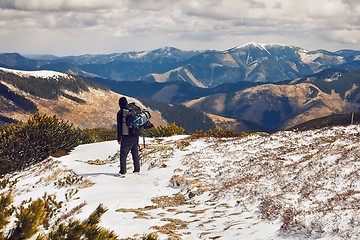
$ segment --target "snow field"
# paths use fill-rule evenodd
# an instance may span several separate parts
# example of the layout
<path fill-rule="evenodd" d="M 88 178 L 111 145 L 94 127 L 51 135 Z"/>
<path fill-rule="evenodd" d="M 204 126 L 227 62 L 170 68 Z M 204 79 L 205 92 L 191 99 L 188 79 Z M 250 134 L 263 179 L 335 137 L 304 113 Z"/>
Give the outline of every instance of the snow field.
<path fill-rule="evenodd" d="M 244 138 L 204 138 L 196 139 L 186 136 L 177 136 L 159 139 L 146 139 L 146 148 L 142 149 L 143 163 L 140 175 L 132 174 L 132 158 L 128 156 L 128 173 L 125 178 L 113 177 L 119 170 L 118 150 L 119 146 L 116 141 L 91 144 L 79 146 L 68 155 L 57 159 L 50 159 L 12 177 L 18 180 L 13 190 L 15 195 L 15 204 L 20 204 L 23 200 L 40 197 L 45 193 L 56 194 L 58 200 L 64 202 L 59 215 L 71 212 L 71 217 L 86 218 L 100 203 L 109 209 L 102 217 L 101 226 L 116 231 L 120 238 L 133 238 L 138 239 L 144 234 L 156 231 L 161 239 L 336 239 L 358 239 L 360 235 L 359 225 L 360 207 L 359 203 L 360 193 L 359 173 L 360 165 L 360 124 L 344 127 L 337 127 L 301 132 L 280 132 L 270 135 L 254 135 Z"/>

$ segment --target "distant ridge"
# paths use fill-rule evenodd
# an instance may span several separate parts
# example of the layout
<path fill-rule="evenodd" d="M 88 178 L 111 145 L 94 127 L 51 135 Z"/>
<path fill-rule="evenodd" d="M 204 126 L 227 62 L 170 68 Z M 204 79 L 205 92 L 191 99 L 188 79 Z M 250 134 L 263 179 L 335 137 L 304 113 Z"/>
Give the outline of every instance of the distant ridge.
<path fill-rule="evenodd" d="M 251 42 L 223 51 L 210 50 L 206 51 L 183 51 L 176 48 L 168 47 L 147 51 L 120 53 L 59 57 L 55 58 L 46 56 L 29 59 L 17 54 L 0 54 L 0 66 L 13 66 L 12 68 L 24 70 L 47 70 L 70 73 L 101 83 L 117 93 L 168 103 L 179 103 L 209 113 L 237 120 L 239 125 L 234 128 L 241 130 L 264 130 L 270 132 L 286 129 L 312 119 L 335 114 L 342 114 L 358 110 L 360 106 L 360 50 L 345 49 L 334 52 L 323 50 L 316 50 L 310 51 L 299 47 L 273 43 L 269 44 Z"/>
<path fill-rule="evenodd" d="M 270 82 L 274 83 L 298 78 L 317 73 L 323 70 L 337 67 L 345 64 L 353 66 L 352 70 L 360 71 L 360 67 L 352 62 L 360 60 L 360 51 L 347 49 L 334 52 L 323 50 L 310 51 L 299 47 L 273 43 L 268 44 L 252 42 L 222 51 L 211 50 L 205 51 L 185 51 L 171 47 L 160 48 L 149 51 L 132 52 L 105 54 L 57 57 L 44 55 L 34 56 L 27 58 L 15 53 L 0 54 L 0 66 L 7 67 L 12 67 L 23 70 L 35 70 L 44 69 L 71 73 L 86 77 L 96 77 L 119 81 L 142 81 L 154 82 L 159 81 L 163 82 L 184 81 L 196 86 L 209 87 L 215 87 L 222 84 L 242 81 L 261 82 Z"/>
<path fill-rule="evenodd" d="M 69 121 L 77 127 L 84 128 L 112 128 L 116 123 L 115 115 L 118 110 L 118 100 L 122 95 L 113 92 L 104 87 L 89 80 L 78 76 L 52 71 L 28 71 L 0 68 L 0 123 L 10 123 L 16 121 L 27 121 L 27 119 L 37 112 L 49 115 L 55 115 L 61 119 Z M 156 120 L 158 114 L 154 114 Z M 159 122 L 162 119 L 158 118 Z"/>

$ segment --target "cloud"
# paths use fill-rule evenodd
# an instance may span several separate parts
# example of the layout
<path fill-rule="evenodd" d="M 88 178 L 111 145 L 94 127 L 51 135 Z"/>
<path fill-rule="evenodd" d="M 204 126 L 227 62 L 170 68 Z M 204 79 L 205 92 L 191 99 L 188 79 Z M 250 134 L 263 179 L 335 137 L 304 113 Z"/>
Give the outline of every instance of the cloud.
<path fill-rule="evenodd" d="M 338 43 L 343 45 L 347 41 L 351 43 L 358 43 L 357 35 L 360 23 L 360 8 L 358 0 L 221 0 L 77 0 L 0 0 L 0 23 L 1 29 L 0 38 L 8 34 L 17 36 L 21 33 L 29 39 L 36 39 L 29 34 L 46 34 L 59 37 L 69 35 L 73 36 L 75 45 L 77 38 L 84 39 L 102 35 L 102 40 L 109 38 L 109 42 L 122 42 L 122 46 L 135 42 L 139 43 L 143 42 L 145 46 L 157 46 L 161 43 L 168 45 L 178 44 L 186 46 L 210 46 L 209 40 L 213 42 L 213 48 L 223 48 L 233 43 L 238 45 L 238 41 L 257 41 L 261 39 L 267 42 L 279 41 L 283 43 L 303 41 L 303 45 L 319 44 L 318 41 L 327 41 L 332 44 Z M 4 48 L 7 42 L 2 42 Z"/>
<path fill-rule="evenodd" d="M 342 29 L 340 30 L 336 30 L 327 32 L 327 34 L 326 38 L 332 41 L 338 42 L 339 41 L 346 44 L 348 43 L 355 44 L 360 44 L 360 29 Z"/>
<path fill-rule="evenodd" d="M 79 0 L 54 0 L 56 1 L 50 0 L 0 0 L 0 8 L 7 9 L 11 9 L 23 11 L 81 11 L 93 9 L 93 10 L 98 9 L 108 9 L 112 7 L 117 7 L 121 6 L 121 1 L 111 0 L 105 0 L 101 1 L 97 0 L 85 0 L 87 1 Z"/>

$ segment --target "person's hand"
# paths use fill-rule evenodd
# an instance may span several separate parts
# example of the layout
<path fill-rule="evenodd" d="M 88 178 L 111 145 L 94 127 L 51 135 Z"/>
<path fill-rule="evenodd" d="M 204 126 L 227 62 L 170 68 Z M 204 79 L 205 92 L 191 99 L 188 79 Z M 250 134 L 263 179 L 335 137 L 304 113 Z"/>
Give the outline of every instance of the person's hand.
<path fill-rule="evenodd" d="M 118 144 L 121 144 L 121 140 L 118 140 Z"/>

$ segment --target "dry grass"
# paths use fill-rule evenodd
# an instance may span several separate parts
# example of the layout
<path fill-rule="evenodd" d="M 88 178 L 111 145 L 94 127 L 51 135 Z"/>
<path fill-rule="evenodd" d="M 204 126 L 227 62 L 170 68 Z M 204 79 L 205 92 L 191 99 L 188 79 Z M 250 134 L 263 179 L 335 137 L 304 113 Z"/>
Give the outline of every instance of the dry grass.
<path fill-rule="evenodd" d="M 131 212 L 135 214 L 135 217 L 133 218 L 142 219 L 149 219 L 154 218 L 149 214 L 145 212 L 150 209 L 141 208 L 135 209 L 120 208 L 116 210 L 116 212 L 127 213 Z"/>
<path fill-rule="evenodd" d="M 319 237 L 334 233 L 342 237 L 348 234 L 359 234 L 356 223 L 360 221 L 359 189 L 360 161 L 360 133 L 348 133 L 346 128 L 340 128 L 335 131 L 330 128 L 323 129 L 300 133 L 282 132 L 266 136 L 251 136 L 247 138 L 220 139 L 208 138 L 204 140 L 207 144 L 206 148 L 202 148 L 195 152 L 187 155 L 182 161 L 189 168 L 182 176 L 179 172 L 172 178 L 173 186 L 190 189 L 197 185 L 197 189 L 205 186 L 204 191 L 212 192 L 214 200 L 232 196 L 238 200 L 240 206 L 244 209 L 248 209 L 249 205 L 257 205 L 259 210 L 259 217 L 267 221 L 274 221 L 279 219 L 283 222 L 279 233 L 284 235 L 296 233 L 308 237 Z M 348 229 L 342 226 L 344 220 L 340 219 L 347 219 Z M 208 171 L 203 171 L 204 167 Z M 223 213 L 219 212 L 219 216 Z"/>
<path fill-rule="evenodd" d="M 189 140 L 181 140 L 176 143 L 176 148 L 180 149 L 181 150 L 185 150 L 186 148 L 187 147 L 191 145 L 189 144 L 191 144 Z"/>
<path fill-rule="evenodd" d="M 59 223 L 67 221 L 68 219 L 72 217 L 78 213 L 80 213 L 82 208 L 87 205 L 85 204 L 87 203 L 82 203 L 78 205 L 73 208 L 69 211 L 63 214 L 55 221 L 57 223 L 54 225 L 58 225 Z"/>
<path fill-rule="evenodd" d="M 176 231 L 180 230 L 185 229 L 187 228 L 188 224 L 187 222 L 179 219 L 168 218 L 164 218 L 160 220 L 163 221 L 165 221 L 170 222 L 162 226 L 153 226 L 152 229 L 154 229 L 160 233 L 168 235 L 170 238 L 171 239 L 182 239 L 181 237 L 182 235 L 177 233 Z"/>
<path fill-rule="evenodd" d="M 178 193 L 171 196 L 164 196 L 153 198 L 151 201 L 157 206 L 155 207 L 162 208 L 175 207 L 186 204 L 187 203 L 186 200 L 185 196 L 180 193 Z"/>

